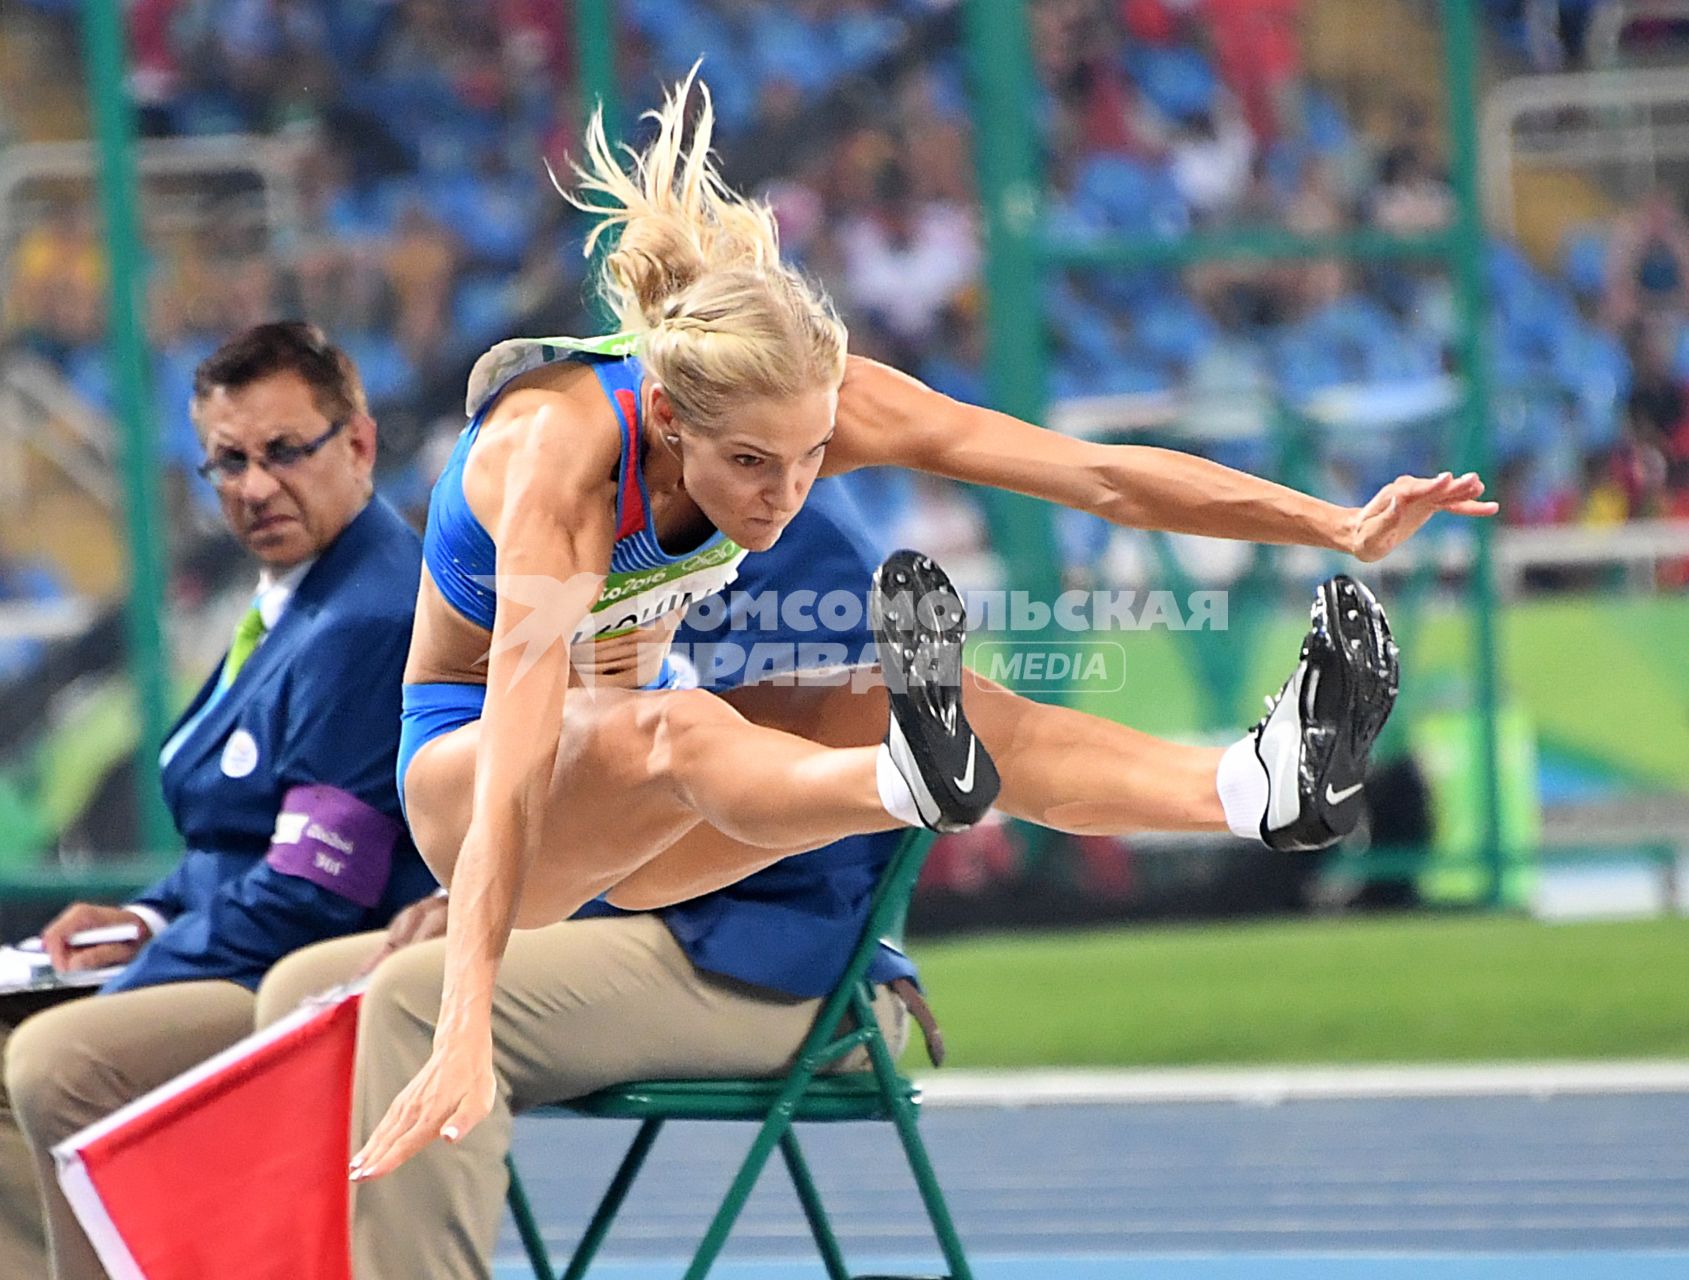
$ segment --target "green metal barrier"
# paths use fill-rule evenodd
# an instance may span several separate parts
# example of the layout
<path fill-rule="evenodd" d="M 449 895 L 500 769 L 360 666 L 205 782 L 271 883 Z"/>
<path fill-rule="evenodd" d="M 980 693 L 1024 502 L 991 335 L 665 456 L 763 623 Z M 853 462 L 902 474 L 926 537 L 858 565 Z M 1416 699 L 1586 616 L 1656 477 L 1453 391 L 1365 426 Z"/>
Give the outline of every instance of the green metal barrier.
<path fill-rule="evenodd" d="M 86 6 L 82 21 L 92 121 L 99 155 L 98 175 L 110 264 L 110 324 L 113 379 L 122 431 L 122 454 L 129 565 L 126 617 L 130 674 L 138 695 L 142 741 L 162 742 L 169 724 L 168 677 L 162 627 L 165 610 L 166 567 L 160 516 L 160 465 L 149 390 L 150 354 L 143 332 L 145 269 L 140 234 L 139 194 L 135 174 L 133 107 L 127 92 L 122 15 L 119 0 L 96 0 Z M 143 752 L 136 762 L 135 783 L 142 839 L 150 849 L 175 848 L 178 839 L 162 797 L 158 760 Z"/>

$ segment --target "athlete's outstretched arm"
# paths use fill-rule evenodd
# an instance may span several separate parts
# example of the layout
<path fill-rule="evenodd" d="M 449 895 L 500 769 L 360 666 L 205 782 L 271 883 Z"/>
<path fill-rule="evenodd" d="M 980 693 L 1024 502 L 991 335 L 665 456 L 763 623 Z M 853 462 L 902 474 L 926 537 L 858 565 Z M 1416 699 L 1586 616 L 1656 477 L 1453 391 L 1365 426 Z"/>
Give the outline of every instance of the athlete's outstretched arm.
<path fill-rule="evenodd" d="M 546 401 L 550 393 L 517 391 L 494 418 L 514 439 L 500 463 L 499 510 L 492 523 L 498 552 L 497 598 L 470 823 L 451 876 L 444 986 L 431 1059 L 392 1105 L 352 1163 L 355 1179 L 386 1174 L 439 1136 L 454 1141 L 486 1117 L 494 1104 L 491 1013 L 496 971 L 507 944 L 525 874 L 539 840 L 562 731 L 570 636 L 597 596 L 609 567 L 614 531 L 614 454 L 594 447 L 590 432 L 545 430 L 545 416 L 563 406 Z"/>
<path fill-rule="evenodd" d="M 1366 561 L 1380 559 L 1441 510 L 1475 517 L 1495 514 L 1497 504 L 1479 500 L 1485 486 L 1477 475 L 1397 478 L 1362 508 L 1341 507 L 1190 454 L 1150 447 L 1086 442 L 1028 424 L 1005 414 L 960 403 L 889 367 L 852 356 L 841 391 L 836 430 L 823 471 L 833 473 L 874 465 L 897 465 L 1034 496 L 1098 515 L 1120 525 L 1275 544 L 1302 545 L 1344 551 Z"/>

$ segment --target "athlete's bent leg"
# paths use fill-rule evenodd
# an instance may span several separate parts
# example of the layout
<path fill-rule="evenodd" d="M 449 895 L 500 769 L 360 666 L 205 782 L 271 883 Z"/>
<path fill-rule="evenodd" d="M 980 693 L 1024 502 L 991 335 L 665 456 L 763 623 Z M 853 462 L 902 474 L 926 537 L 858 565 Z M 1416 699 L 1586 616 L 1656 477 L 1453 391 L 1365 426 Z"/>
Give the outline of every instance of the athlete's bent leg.
<path fill-rule="evenodd" d="M 878 746 L 835 750 L 787 733 L 750 723 L 716 696 L 696 691 L 573 690 L 569 696 L 562 764 L 548 797 L 543 838 L 524 880 L 516 927 L 538 927 L 567 917 L 697 830 L 709 889 L 730 884 L 790 853 L 823 846 L 846 835 L 904 826 L 886 810 L 878 783 Z M 449 886 L 468 826 L 477 746 L 485 725 L 477 722 L 449 733 L 418 752 L 406 777 L 407 811 L 419 848 L 441 882 Z M 664 905 L 694 895 L 676 890 L 639 905 Z M 696 868 L 683 882 L 697 884 Z"/>
<path fill-rule="evenodd" d="M 721 699 L 701 691 L 575 690 L 568 696 L 552 785 L 538 843 L 561 852 L 530 867 L 515 921 L 524 928 L 549 923 L 620 883 L 702 824 L 711 829 L 708 878 L 728 884 L 787 854 L 826 845 L 846 836 L 915 825 L 953 832 L 977 822 L 997 798 L 1001 783 L 989 746 L 976 735 L 963 706 L 961 655 L 965 639 L 965 608 L 940 566 L 916 552 L 897 552 L 877 570 L 870 602 L 874 631 L 885 665 L 889 719 L 880 745 L 830 747 L 747 720 Z M 475 744 L 488 725 L 464 726 L 420 749 L 413 758 L 405 781 L 413 831 L 441 882 L 447 884 L 470 817 L 462 797 L 472 793 Z M 450 786 L 459 799 L 436 808 L 431 792 Z"/>

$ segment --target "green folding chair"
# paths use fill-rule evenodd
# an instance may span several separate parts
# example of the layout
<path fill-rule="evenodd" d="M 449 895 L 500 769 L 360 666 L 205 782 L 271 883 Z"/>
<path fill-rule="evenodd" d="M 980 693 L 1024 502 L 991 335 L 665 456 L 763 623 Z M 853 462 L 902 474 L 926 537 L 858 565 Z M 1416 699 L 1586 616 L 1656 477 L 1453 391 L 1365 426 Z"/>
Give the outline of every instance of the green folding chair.
<path fill-rule="evenodd" d="M 918 1128 L 919 1086 L 899 1073 L 872 1009 L 873 990 L 866 976 L 879 939 L 900 937 L 908 904 L 932 838 L 928 832 L 911 832 L 882 873 L 862 937 L 839 983 L 824 1003 L 786 1076 L 762 1079 L 661 1080 L 624 1084 L 539 1110 L 540 1114 L 640 1120 L 638 1131 L 559 1280 L 579 1280 L 586 1275 L 663 1125 L 670 1120 L 739 1120 L 757 1122 L 756 1136 L 686 1271 L 684 1280 L 702 1280 L 713 1266 L 774 1148 L 779 1147 L 830 1280 L 853 1280 L 799 1144 L 793 1122 L 890 1121 L 896 1128 L 949 1272 L 948 1280 L 973 1278 Z M 509 1158 L 509 1204 L 537 1280 L 555 1280 L 551 1260 L 514 1164 Z M 861 1045 L 868 1052 L 869 1071 L 823 1075 L 825 1069 Z"/>

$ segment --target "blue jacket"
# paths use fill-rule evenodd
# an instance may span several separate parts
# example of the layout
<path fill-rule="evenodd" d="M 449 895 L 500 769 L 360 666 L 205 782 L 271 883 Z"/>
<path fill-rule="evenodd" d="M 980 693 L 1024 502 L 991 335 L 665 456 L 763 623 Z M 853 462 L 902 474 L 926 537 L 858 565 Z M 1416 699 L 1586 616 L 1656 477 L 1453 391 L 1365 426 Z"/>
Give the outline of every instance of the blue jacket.
<path fill-rule="evenodd" d="M 174 981 L 229 979 L 253 989 L 275 961 L 309 943 L 383 926 L 397 909 L 434 890 L 436 884 L 403 828 L 394 781 L 400 692 L 420 574 L 420 541 L 393 508 L 377 497 L 329 545 L 299 584 L 280 619 L 223 695 L 182 743 L 163 770 L 163 793 L 188 850 L 172 872 L 136 898 L 170 922 L 104 990 L 119 991 Z M 400 823 L 389 864 L 364 868 L 358 901 L 277 865 L 271 854 L 283 798 L 291 789 L 315 784 L 335 788 Z M 214 691 L 215 671 L 190 704 L 177 726 L 190 722 Z"/>
<path fill-rule="evenodd" d="M 701 969 L 806 998 L 828 993 L 840 978 L 864 926 L 879 875 L 899 844 L 901 831 L 855 836 L 780 862 L 725 889 L 658 912 L 693 963 Z M 783 652 L 803 667 L 830 665 L 840 651 L 853 663 L 874 657 L 864 608 L 836 613 L 813 607 L 769 617 L 746 607 L 754 597 L 773 590 L 785 601 L 794 592 L 849 592 L 861 606 L 883 552 L 854 499 L 849 477 L 818 480 L 807 503 L 770 551 L 748 555 L 727 597 L 729 616 L 722 620 L 720 603 L 701 602 L 675 636 L 676 651 L 696 658 L 703 675 L 714 665 L 723 671 L 712 687 L 735 688 L 747 673 L 710 657 L 726 644 L 765 646 L 751 666 L 772 672 Z M 877 983 L 914 975 L 914 966 L 887 942 L 869 973 Z M 596 901 L 582 915 L 615 914 L 615 909 Z"/>

